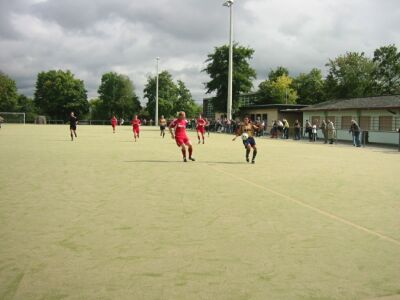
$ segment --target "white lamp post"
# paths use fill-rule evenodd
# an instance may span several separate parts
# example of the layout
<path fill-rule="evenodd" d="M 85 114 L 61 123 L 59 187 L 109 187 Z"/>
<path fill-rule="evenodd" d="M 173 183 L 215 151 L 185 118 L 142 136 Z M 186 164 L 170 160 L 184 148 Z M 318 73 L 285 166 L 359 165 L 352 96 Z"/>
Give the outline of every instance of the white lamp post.
<path fill-rule="evenodd" d="M 233 23 L 232 8 L 234 1 L 232 0 L 226 0 L 228 1 L 224 2 L 223 6 L 229 7 L 230 11 L 230 27 L 229 48 L 229 61 L 228 82 L 228 88 L 227 107 L 227 119 L 230 120 L 232 119 L 232 88 L 233 66 Z"/>
<path fill-rule="evenodd" d="M 159 122 L 158 113 L 158 98 L 159 80 L 159 63 L 160 57 L 157 57 L 156 60 L 157 61 L 156 68 L 156 100 L 155 117 L 155 124 L 157 127 Z"/>

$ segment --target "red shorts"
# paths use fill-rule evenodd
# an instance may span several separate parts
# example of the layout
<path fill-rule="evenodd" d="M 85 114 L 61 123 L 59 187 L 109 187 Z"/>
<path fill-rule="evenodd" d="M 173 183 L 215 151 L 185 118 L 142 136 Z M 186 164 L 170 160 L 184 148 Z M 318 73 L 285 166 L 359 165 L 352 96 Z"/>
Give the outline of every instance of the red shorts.
<path fill-rule="evenodd" d="M 183 144 L 186 145 L 190 144 L 190 141 L 188 137 L 187 136 L 185 137 L 175 137 L 176 142 L 178 147 L 182 146 Z"/>
<path fill-rule="evenodd" d="M 116 124 L 112 124 L 112 128 L 115 128 L 116 126 Z"/>
<path fill-rule="evenodd" d="M 197 132 L 204 134 L 205 132 L 205 127 L 197 127 Z"/>
<path fill-rule="evenodd" d="M 140 130 L 139 128 L 133 128 L 133 132 L 137 134 L 139 134 Z"/>

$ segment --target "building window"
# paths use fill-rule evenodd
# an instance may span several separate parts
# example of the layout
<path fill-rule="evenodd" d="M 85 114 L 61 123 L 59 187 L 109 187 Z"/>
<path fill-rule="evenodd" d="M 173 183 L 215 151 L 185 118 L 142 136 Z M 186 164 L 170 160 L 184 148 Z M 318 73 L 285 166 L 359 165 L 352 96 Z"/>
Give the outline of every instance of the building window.
<path fill-rule="evenodd" d="M 311 118 L 311 122 L 313 126 L 315 124 L 317 127 L 317 129 L 320 125 L 320 121 L 321 117 L 319 116 L 312 116 Z"/>
<path fill-rule="evenodd" d="M 341 121 L 341 129 L 349 129 L 351 125 L 351 123 L 352 117 L 350 116 L 342 116 Z"/>
<path fill-rule="evenodd" d="M 268 114 L 263 114 L 262 116 L 262 120 L 266 122 L 267 124 L 268 120 Z"/>
<path fill-rule="evenodd" d="M 362 130 L 371 130 L 371 117 L 369 116 L 361 116 L 360 119 L 360 124 L 359 124 Z"/>
<path fill-rule="evenodd" d="M 391 131 L 393 130 L 392 126 L 392 122 L 393 118 L 392 116 L 380 116 L 379 119 L 379 130 L 382 131 Z"/>

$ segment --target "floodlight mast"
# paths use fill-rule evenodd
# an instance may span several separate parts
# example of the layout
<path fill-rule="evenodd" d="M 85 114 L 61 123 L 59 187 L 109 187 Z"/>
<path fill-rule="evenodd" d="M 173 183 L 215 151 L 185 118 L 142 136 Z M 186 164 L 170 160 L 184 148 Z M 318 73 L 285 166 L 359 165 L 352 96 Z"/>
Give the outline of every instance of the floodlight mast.
<path fill-rule="evenodd" d="M 159 63 L 160 57 L 157 57 L 156 60 L 157 64 L 156 62 L 156 100 L 155 117 L 155 124 L 157 127 L 159 122 L 158 111 L 158 99 L 159 81 Z"/>
<path fill-rule="evenodd" d="M 228 77 L 228 81 L 227 112 L 227 120 L 232 120 L 232 88 L 233 66 L 233 21 L 232 8 L 234 1 L 232 0 L 228 0 L 222 4 L 225 6 L 229 8 L 230 10 L 230 26 L 229 47 L 229 64 Z"/>

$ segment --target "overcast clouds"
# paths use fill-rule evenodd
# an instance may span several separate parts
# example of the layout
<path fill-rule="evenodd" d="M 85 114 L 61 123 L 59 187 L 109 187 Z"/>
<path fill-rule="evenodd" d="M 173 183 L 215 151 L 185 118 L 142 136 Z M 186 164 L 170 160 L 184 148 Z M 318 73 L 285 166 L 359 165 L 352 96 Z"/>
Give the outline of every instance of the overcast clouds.
<path fill-rule="evenodd" d="M 170 71 L 176 79 L 183 79 L 197 101 L 205 96 L 203 82 L 208 80 L 207 75 L 200 72 L 204 67 L 204 61 L 213 48 L 228 42 L 229 10 L 218 0 L 162 0 L 154 1 L 130 0 L 0 0 L 0 69 L 16 80 L 20 92 L 30 96 L 33 94 L 37 72 L 53 69 L 69 69 L 79 78 L 84 80 L 90 98 L 96 97 L 101 75 L 108 71 L 114 71 L 128 75 L 133 80 L 140 98 L 148 75 L 155 74 L 155 57 L 161 56 L 160 69 Z M 264 79 L 269 70 L 279 65 L 287 66 L 293 76 L 315 67 L 323 69 L 327 60 L 349 51 L 363 51 L 372 56 L 374 49 L 384 45 L 395 44 L 400 48 L 400 0 L 236 0 L 234 6 L 235 31 L 234 39 L 241 44 L 256 49 L 251 65 L 257 70 L 258 80 Z"/>

